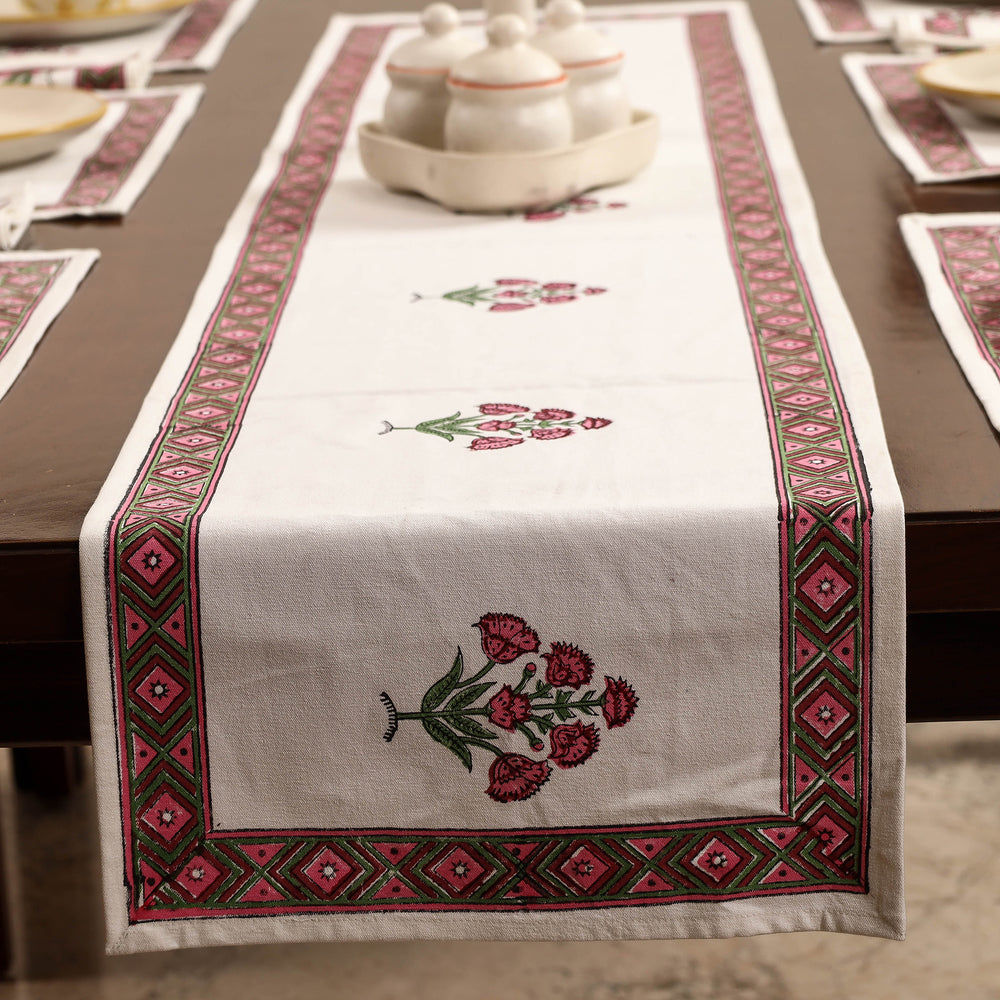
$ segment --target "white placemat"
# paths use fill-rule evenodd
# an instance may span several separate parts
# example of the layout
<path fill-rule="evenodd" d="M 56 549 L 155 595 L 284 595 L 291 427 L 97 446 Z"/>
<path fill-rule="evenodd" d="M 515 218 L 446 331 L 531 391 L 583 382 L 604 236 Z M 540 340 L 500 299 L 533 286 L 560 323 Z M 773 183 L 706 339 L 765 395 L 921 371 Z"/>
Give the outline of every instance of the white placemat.
<path fill-rule="evenodd" d="M 121 61 L 105 65 L 94 65 L 90 59 L 72 55 L 52 55 L 36 65 L 25 65 L 18 68 L 3 69 L 4 62 L 0 61 L 0 83 L 27 84 L 51 86 L 65 86 L 91 90 L 132 90 L 142 88 L 147 84 L 152 73 L 152 63 L 141 55 L 131 55 Z"/>
<path fill-rule="evenodd" d="M 97 250 L 68 250 L 64 251 L 17 251 L 0 253 L 0 399 L 6 394 L 27 363 L 51 323 L 65 307 L 76 289 L 100 255 Z"/>
<path fill-rule="evenodd" d="M 199 83 L 184 86 L 133 91 L 107 91 L 100 94 L 108 102 L 108 110 L 94 126 L 69 141 L 48 158 L 5 169 L 4 185 L 28 184 L 35 200 L 33 218 L 37 220 L 75 216 L 124 215 L 129 211 L 162 164 L 196 109 L 204 88 Z"/>
<path fill-rule="evenodd" d="M 1000 262 L 1000 213 L 966 213 L 933 215 L 913 214 L 903 216 L 900 221 L 904 237 L 925 284 L 930 302 L 940 327 L 965 376 L 996 428 L 1000 431 Z"/>
<path fill-rule="evenodd" d="M 137 59 L 157 72 L 188 71 L 206 71 L 214 68 L 232 37 L 250 15 L 258 0 L 199 0 L 147 30 L 105 38 L 71 41 L 56 45 L 34 45 L 0 46 L 0 74 L 28 70 L 39 72 L 54 68 L 63 69 L 68 65 L 89 73 L 107 75 L 113 68 Z"/>
<path fill-rule="evenodd" d="M 865 357 L 819 244 L 817 226 L 748 9 L 740 3 L 627 6 L 593 12 L 626 50 L 634 104 L 660 112 L 663 136 L 655 163 L 631 183 L 534 218 L 461 215 L 380 189 L 361 170 L 355 127 L 382 115 L 386 55 L 413 30 L 414 18 L 336 18 L 314 53 L 257 173 L 223 236 L 184 327 L 84 528 L 82 545 L 89 672 L 111 950 L 302 939 L 698 937 L 818 928 L 893 937 L 902 934 L 903 518 Z"/>
<path fill-rule="evenodd" d="M 994 5 L 959 4 L 953 6 L 932 4 L 922 0 L 798 0 L 799 8 L 812 34 L 818 41 L 832 43 L 855 43 L 890 40 L 901 50 L 972 48 L 1000 43 L 1000 10 Z"/>
<path fill-rule="evenodd" d="M 917 182 L 934 183 L 1000 175 L 1000 134 L 993 123 L 931 96 L 918 83 L 915 72 L 925 60 L 914 56 L 893 56 L 852 53 L 843 57 L 844 69 L 879 134 Z"/>

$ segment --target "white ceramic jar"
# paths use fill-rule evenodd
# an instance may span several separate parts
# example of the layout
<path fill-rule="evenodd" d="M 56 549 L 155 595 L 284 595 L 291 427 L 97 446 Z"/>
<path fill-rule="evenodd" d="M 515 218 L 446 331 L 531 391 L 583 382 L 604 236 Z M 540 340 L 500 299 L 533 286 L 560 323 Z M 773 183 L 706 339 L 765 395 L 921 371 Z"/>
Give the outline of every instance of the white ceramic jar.
<path fill-rule="evenodd" d="M 624 58 L 622 51 L 607 37 L 585 23 L 585 9 L 580 0 L 552 0 L 545 6 L 543 27 L 532 39 L 532 45 L 557 60 L 566 71 L 569 84 L 567 98 L 573 115 L 574 141 L 582 141 L 605 132 L 624 127 L 631 122 L 631 110 L 621 75 Z"/>
<path fill-rule="evenodd" d="M 488 47 L 455 64 L 448 78 L 451 101 L 445 120 L 445 148 L 453 151 L 477 153 L 518 153 L 551 150 L 572 143 L 572 118 L 566 98 L 567 76 L 557 61 L 527 44 L 528 31 L 523 20 L 515 14 L 503 14 L 490 21 L 487 27 Z"/>
<path fill-rule="evenodd" d="M 479 43 L 459 29 L 459 15 L 454 7 L 445 2 L 434 2 L 424 9 L 421 15 L 422 34 L 402 44 L 389 55 L 386 68 L 391 87 L 384 106 L 382 127 L 387 134 L 424 146 L 440 149 L 444 147 L 444 120 L 450 101 L 446 83 L 448 74 L 453 65 L 480 48 Z"/>

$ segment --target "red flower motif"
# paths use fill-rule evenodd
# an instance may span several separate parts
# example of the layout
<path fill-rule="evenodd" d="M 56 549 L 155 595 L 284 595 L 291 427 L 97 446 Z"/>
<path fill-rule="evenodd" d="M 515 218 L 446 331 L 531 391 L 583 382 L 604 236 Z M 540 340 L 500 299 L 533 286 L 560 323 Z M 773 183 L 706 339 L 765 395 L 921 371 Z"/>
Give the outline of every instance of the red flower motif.
<path fill-rule="evenodd" d="M 570 419 L 576 415 L 572 412 L 564 409 L 552 408 L 545 408 L 538 411 L 534 414 L 534 419 L 541 421 L 548 421 Z"/>
<path fill-rule="evenodd" d="M 549 653 L 542 654 L 542 658 L 547 661 L 546 681 L 556 687 L 567 686 L 577 689 L 591 680 L 593 672 L 593 662 L 589 656 L 574 645 L 561 642 L 553 642 Z"/>
<path fill-rule="evenodd" d="M 500 286 L 517 285 L 534 285 L 538 283 L 533 279 L 511 278 L 499 278 L 501 279 L 496 279 L 495 284 Z"/>
<path fill-rule="evenodd" d="M 515 694 L 509 685 L 504 685 L 501 689 L 489 702 L 489 720 L 507 731 L 514 731 L 517 723 L 525 721 L 530 718 L 532 711 L 530 699 L 525 694 Z"/>
<path fill-rule="evenodd" d="M 597 429 L 605 427 L 612 423 L 611 419 L 587 417 L 585 420 L 581 421 L 580 426 L 586 429 Z"/>
<path fill-rule="evenodd" d="M 494 800 L 500 802 L 523 801 L 533 796 L 549 778 L 552 770 L 546 761 L 536 761 L 522 755 L 508 753 L 496 758 L 489 770 L 490 783 L 486 793 Z"/>
<path fill-rule="evenodd" d="M 480 628 L 483 652 L 496 663 L 509 663 L 525 653 L 534 652 L 539 649 L 539 640 L 536 632 L 527 625 L 524 619 L 509 614 L 489 613 L 484 615 L 474 627 Z"/>
<path fill-rule="evenodd" d="M 529 412 L 529 407 L 516 404 L 502 403 L 490 403 L 480 405 L 479 409 L 482 414 L 487 415 L 502 415 L 524 413 Z"/>
<path fill-rule="evenodd" d="M 548 211 L 530 212 L 524 214 L 525 221 L 548 221 L 561 218 L 565 215 L 565 211 L 553 210 Z"/>
<path fill-rule="evenodd" d="M 539 300 L 544 304 L 560 304 L 574 301 L 577 297 L 574 295 L 550 295 Z"/>
<path fill-rule="evenodd" d="M 606 676 L 606 690 L 602 702 L 602 710 L 608 729 L 623 726 L 632 718 L 639 700 L 634 690 L 623 678 L 616 679 Z"/>
<path fill-rule="evenodd" d="M 516 427 L 515 422 L 511 421 L 492 420 L 476 425 L 476 429 L 484 431 L 495 431 L 512 429 Z"/>
<path fill-rule="evenodd" d="M 473 439 L 469 446 L 470 450 L 494 450 L 522 444 L 525 439 L 518 437 L 507 438 L 491 437 L 482 437 Z"/>
<path fill-rule="evenodd" d="M 524 293 L 525 289 L 513 288 L 508 288 L 496 293 L 497 297 L 508 298 L 520 298 Z"/>
<path fill-rule="evenodd" d="M 574 289 L 576 287 L 576 283 L 559 282 L 550 282 L 542 285 L 542 289 L 546 291 L 566 291 Z"/>
<path fill-rule="evenodd" d="M 628 203 L 619 201 L 617 202 L 611 202 L 606 206 L 610 209 L 618 209 L 627 207 Z"/>
<path fill-rule="evenodd" d="M 582 764 L 598 750 L 600 736 L 594 724 L 586 725 L 578 721 L 571 724 L 560 725 L 551 731 L 550 738 L 552 752 L 549 758 L 560 768 L 568 769 Z"/>
<path fill-rule="evenodd" d="M 489 311 L 498 311 L 505 312 L 516 311 L 533 308 L 536 303 L 512 302 L 495 302 L 489 307 Z"/>
<path fill-rule="evenodd" d="M 600 287 L 588 287 L 583 289 L 583 295 L 595 295 L 602 294 L 606 293 L 607 289 Z"/>
<path fill-rule="evenodd" d="M 552 428 L 536 428 L 531 431 L 531 436 L 537 439 L 544 440 L 548 440 L 562 438 L 571 435 L 573 432 L 571 428 L 561 427 L 556 427 Z"/>

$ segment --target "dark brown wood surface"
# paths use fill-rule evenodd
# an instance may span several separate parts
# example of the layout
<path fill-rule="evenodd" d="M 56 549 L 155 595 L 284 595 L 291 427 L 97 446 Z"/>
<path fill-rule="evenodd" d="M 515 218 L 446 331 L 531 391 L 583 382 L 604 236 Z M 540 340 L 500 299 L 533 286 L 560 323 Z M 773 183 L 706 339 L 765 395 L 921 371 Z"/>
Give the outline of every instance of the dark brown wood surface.
<path fill-rule="evenodd" d="M 98 247 L 103 258 L 53 325 L 0 408 L 0 743 L 81 742 L 88 740 L 77 551 L 79 528 L 184 317 L 213 249 L 333 8 L 323 0 L 262 0 L 213 73 L 158 77 L 156 83 L 205 81 L 205 99 L 160 172 L 125 220 L 35 223 L 29 244 L 40 249 Z M 917 187 L 880 141 L 840 68 L 845 47 L 820 47 L 811 40 L 793 0 L 752 1 L 793 138 L 814 197 L 825 247 L 869 355 L 907 516 L 907 597 L 909 616 L 909 718 L 1000 717 L 1000 678 L 994 644 L 1000 617 L 1000 447 L 995 433 L 942 339 L 898 231 L 897 217 L 905 212 L 1000 210 L 1000 181 Z M 341 10 L 372 10 L 386 5 L 362 0 Z M 393 8 L 417 8 L 420 0 L 392 4 Z"/>

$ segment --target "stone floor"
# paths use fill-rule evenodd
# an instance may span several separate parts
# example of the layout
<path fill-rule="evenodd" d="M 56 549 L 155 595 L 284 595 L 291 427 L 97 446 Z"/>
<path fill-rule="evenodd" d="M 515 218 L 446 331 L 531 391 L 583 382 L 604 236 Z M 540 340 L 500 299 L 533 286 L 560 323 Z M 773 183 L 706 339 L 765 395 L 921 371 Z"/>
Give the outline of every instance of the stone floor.
<path fill-rule="evenodd" d="M 0 756 L 0 792 L 6 796 L 7 849 L 17 863 L 20 879 L 11 889 L 19 919 L 20 979 L 0 985 L 0 1000 L 241 1000 L 322 997 L 332 1000 L 622 1000 L 893 1000 L 1000 1000 L 1000 723 L 915 724 L 909 727 L 906 852 L 909 935 L 904 943 L 813 933 L 720 941 L 573 943 L 439 943 L 280 946 L 217 949 L 113 958 L 103 957 L 94 834 L 94 796 L 89 785 L 58 805 L 11 791 L 9 761 Z"/>

